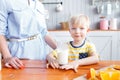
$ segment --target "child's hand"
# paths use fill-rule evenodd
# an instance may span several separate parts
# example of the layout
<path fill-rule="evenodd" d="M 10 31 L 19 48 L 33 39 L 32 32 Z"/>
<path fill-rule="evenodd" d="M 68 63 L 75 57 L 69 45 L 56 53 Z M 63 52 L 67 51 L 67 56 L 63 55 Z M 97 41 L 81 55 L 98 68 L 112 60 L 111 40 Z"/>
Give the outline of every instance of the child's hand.
<path fill-rule="evenodd" d="M 79 65 L 74 61 L 75 62 L 71 62 L 65 65 L 61 66 L 60 65 L 60 69 L 64 69 L 66 70 L 73 69 L 76 73 L 78 70 L 77 69 Z"/>
<path fill-rule="evenodd" d="M 49 57 L 48 60 L 47 69 L 50 65 L 53 69 L 58 68 L 59 68 L 59 65 L 56 59 L 57 58 L 53 58 Z"/>

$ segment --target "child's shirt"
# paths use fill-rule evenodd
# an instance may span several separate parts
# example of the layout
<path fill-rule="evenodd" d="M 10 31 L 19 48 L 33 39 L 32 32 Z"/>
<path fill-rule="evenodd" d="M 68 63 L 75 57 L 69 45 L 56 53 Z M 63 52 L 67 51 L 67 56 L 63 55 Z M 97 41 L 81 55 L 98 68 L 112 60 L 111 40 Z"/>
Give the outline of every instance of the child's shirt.
<path fill-rule="evenodd" d="M 67 41 L 68 49 L 68 58 L 70 61 L 73 60 L 78 60 L 84 58 L 85 58 L 91 55 L 92 52 L 96 52 L 96 49 L 94 44 L 86 40 L 81 44 L 82 45 L 75 47 L 77 46 L 72 45 L 72 41 L 68 42 Z M 57 49 L 53 51 L 52 53 L 57 59 Z"/>

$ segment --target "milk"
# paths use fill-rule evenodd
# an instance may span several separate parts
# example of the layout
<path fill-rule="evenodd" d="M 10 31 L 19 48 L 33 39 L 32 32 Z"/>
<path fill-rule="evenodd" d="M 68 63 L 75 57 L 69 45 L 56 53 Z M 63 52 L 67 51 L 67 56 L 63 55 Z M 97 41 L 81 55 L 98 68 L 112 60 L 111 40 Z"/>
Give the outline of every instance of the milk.
<path fill-rule="evenodd" d="M 68 64 L 68 50 L 58 50 L 58 54 L 57 52 L 58 58 L 57 59 L 59 64 L 62 65 Z"/>
<path fill-rule="evenodd" d="M 68 63 L 68 44 L 65 42 L 59 42 L 57 46 L 58 46 L 57 49 L 57 60 L 60 65 L 63 65 Z"/>

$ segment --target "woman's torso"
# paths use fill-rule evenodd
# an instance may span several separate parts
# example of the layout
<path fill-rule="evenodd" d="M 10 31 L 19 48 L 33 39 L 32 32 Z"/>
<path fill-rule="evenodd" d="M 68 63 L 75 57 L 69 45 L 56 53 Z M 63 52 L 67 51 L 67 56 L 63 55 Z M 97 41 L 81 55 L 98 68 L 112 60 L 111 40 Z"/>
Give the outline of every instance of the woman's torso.
<path fill-rule="evenodd" d="M 44 8 L 42 4 L 37 0 L 29 0 L 30 2 L 30 4 L 28 4 L 28 0 L 5 0 L 6 5 L 7 9 L 7 23 L 5 29 L 6 29 L 4 33 L 5 33 L 6 37 L 6 38 L 11 39 L 23 39 L 31 36 L 37 34 L 39 34 L 36 39 L 27 41 L 18 42 L 14 41 L 12 42 L 8 42 L 9 45 L 8 45 L 10 52 L 13 56 L 16 56 L 20 58 L 37 59 L 45 59 L 46 57 L 46 51 L 44 37 L 47 33 L 46 25 L 44 15 Z"/>

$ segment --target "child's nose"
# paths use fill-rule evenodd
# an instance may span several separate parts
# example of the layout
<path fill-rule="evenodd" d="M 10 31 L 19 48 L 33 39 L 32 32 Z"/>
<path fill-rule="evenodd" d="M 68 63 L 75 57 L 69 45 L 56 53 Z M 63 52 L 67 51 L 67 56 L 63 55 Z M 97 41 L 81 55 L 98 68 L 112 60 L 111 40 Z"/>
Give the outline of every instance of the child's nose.
<path fill-rule="evenodd" d="M 77 33 L 81 31 L 78 27 L 76 30 L 76 34 Z"/>

